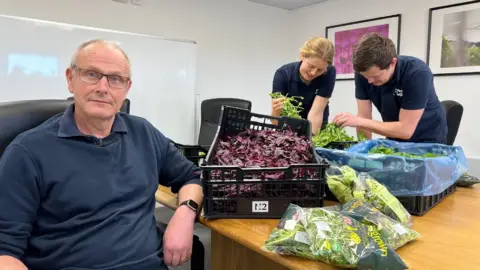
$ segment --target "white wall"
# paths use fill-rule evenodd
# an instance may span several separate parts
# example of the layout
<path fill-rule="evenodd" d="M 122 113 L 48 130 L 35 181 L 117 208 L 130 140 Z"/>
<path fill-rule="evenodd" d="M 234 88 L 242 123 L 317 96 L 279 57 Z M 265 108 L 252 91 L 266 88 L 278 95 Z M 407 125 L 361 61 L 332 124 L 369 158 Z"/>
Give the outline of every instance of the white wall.
<path fill-rule="evenodd" d="M 402 13 L 402 24 L 400 46 L 400 53 L 418 57 L 426 61 L 428 21 L 428 12 L 429 8 L 462 2 L 453 0 L 360 0 L 331 0 L 326 2 L 294 11 L 293 16 L 294 41 L 291 51 L 295 52 L 298 44 L 315 35 L 325 36 L 325 27 L 338 24 L 384 16 Z M 478 103 L 480 96 L 479 88 L 480 82 L 480 75 L 436 77 L 435 84 L 438 96 L 441 100 L 452 99 L 461 103 L 464 107 L 464 113 L 461 125 L 455 144 L 462 146 L 467 155 L 471 158 L 480 158 L 480 146 L 476 135 L 480 129 L 478 125 L 478 117 L 480 110 Z M 356 106 L 354 94 L 354 81 L 337 81 L 331 101 L 331 116 L 343 111 L 356 112 Z M 297 55 L 292 54 L 291 59 Z"/>
<path fill-rule="evenodd" d="M 198 47 L 197 89 L 201 100 L 216 97 L 241 97 L 253 101 L 253 111 L 268 114 L 270 106 L 268 93 L 271 89 L 271 82 L 275 69 L 288 60 L 288 39 L 290 14 L 286 11 L 252 3 L 247 1 L 215 0 L 145 0 L 145 8 L 116 3 L 109 0 L 1 0 L 0 5 L 0 13 L 5 14 L 105 28 L 164 37 L 181 38 L 197 41 Z"/>

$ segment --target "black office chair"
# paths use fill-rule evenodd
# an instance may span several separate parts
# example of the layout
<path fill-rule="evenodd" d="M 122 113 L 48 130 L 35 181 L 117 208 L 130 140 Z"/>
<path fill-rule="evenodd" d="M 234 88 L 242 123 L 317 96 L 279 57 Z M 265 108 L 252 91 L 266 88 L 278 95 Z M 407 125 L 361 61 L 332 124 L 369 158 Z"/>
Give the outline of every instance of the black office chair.
<path fill-rule="evenodd" d="M 455 101 L 451 100 L 445 100 L 440 102 L 443 106 L 446 113 L 447 125 L 448 129 L 446 145 L 453 145 L 454 142 L 457 135 L 458 131 L 461 121 L 463 113 L 463 106 L 459 103 Z"/>
<path fill-rule="evenodd" d="M 13 141 L 16 136 L 41 124 L 56 114 L 64 112 L 69 105 L 73 103 L 73 98 L 69 98 L 65 100 L 61 99 L 57 100 L 29 100 L 1 103 L 0 104 L 0 158 L 8 145 Z M 203 244 L 199 240 L 198 236 L 194 235 L 193 245 L 192 249 L 191 268 L 193 270 L 204 270 L 204 254 L 205 252 Z M 156 223 L 160 230 L 164 230 L 166 228 L 166 224 Z M 129 111 L 129 101 L 123 105 L 127 114 Z"/>
<path fill-rule="evenodd" d="M 130 100 L 127 98 L 126 98 L 123 103 L 121 108 L 120 109 L 121 112 L 126 112 L 124 113 L 130 114 Z M 68 99 L 67 97 L 67 100 L 71 100 L 75 99 L 73 97 L 69 97 Z"/>
<path fill-rule="evenodd" d="M 219 124 L 221 109 L 223 105 L 241 108 L 244 109 L 251 110 L 252 102 L 247 100 L 234 98 L 215 98 L 213 99 L 207 99 L 202 101 L 201 106 L 201 121 L 199 134 L 198 139 L 198 145 L 200 145 L 207 149 L 209 149 L 214 139 Z"/>
<path fill-rule="evenodd" d="M 51 117 L 64 111 L 73 102 L 70 100 L 26 100 L 24 101 L 20 101 L 1 103 L 0 106 L 0 156 L 2 155 L 5 149 L 18 134 L 33 128 L 39 125 Z"/>

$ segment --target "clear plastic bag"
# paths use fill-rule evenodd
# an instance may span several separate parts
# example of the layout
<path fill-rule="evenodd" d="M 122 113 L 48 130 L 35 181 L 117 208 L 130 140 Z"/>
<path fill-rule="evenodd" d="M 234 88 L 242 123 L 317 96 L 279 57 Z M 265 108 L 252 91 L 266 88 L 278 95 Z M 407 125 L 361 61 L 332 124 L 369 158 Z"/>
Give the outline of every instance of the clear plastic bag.
<path fill-rule="evenodd" d="M 265 241 L 264 249 L 283 255 L 293 255 L 323 262 L 339 267 L 361 269 L 404 269 L 408 268 L 399 256 L 383 239 L 376 226 L 369 226 L 337 211 L 333 211 L 322 208 L 302 208 L 291 203 L 278 225 L 272 232 L 269 238 Z"/>
<path fill-rule="evenodd" d="M 343 204 L 355 199 L 367 202 L 386 215 L 399 222 L 408 226 L 411 226 L 411 216 L 396 197 L 391 194 L 387 188 L 371 177 L 366 173 L 356 173 L 354 169 L 348 166 L 340 166 L 342 167 L 331 166 L 327 171 L 327 184 L 330 190 L 337 198 L 339 202 Z"/>
<path fill-rule="evenodd" d="M 282 255 L 292 255 L 315 260 L 315 257 L 310 249 L 310 242 L 308 236 L 304 227 L 300 220 L 303 209 L 296 205 L 290 204 L 280 221 L 277 227 L 271 233 L 269 238 L 265 241 L 264 249 Z"/>
<path fill-rule="evenodd" d="M 467 171 L 468 167 L 467 160 L 462 148 L 458 146 L 451 146 L 440 144 L 396 142 L 396 141 L 381 139 L 375 139 L 361 142 L 352 146 L 346 150 L 335 150 L 323 148 L 316 148 L 317 154 L 326 159 L 331 163 L 338 166 L 347 165 L 359 172 L 366 172 L 373 178 L 383 185 L 385 185 L 394 196 L 429 196 L 439 194 L 455 183 L 457 179 Z M 382 147 L 391 149 L 396 153 L 388 154 L 372 154 L 368 152 L 374 148 Z"/>
<path fill-rule="evenodd" d="M 362 269 L 408 269 L 404 262 L 394 250 L 384 242 L 375 226 L 367 226 L 348 216 L 344 215 L 337 211 L 332 211 L 322 208 L 306 208 L 301 219 L 310 240 L 311 250 L 316 259 L 338 267 Z"/>
<path fill-rule="evenodd" d="M 395 220 L 382 213 L 376 208 L 365 202 L 357 199 L 354 199 L 345 204 L 326 207 L 324 208 L 333 211 L 337 211 L 342 214 L 350 217 L 368 226 L 375 226 L 379 232 L 381 237 L 385 242 L 389 246 L 396 250 L 409 242 L 414 240 L 420 237 L 420 234 L 407 226 Z"/>

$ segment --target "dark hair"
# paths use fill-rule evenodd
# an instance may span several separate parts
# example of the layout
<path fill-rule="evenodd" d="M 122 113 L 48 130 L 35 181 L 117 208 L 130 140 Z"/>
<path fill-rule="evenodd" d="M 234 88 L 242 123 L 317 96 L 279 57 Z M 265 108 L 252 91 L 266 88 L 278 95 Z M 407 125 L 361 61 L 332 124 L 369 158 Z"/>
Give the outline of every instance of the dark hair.
<path fill-rule="evenodd" d="M 352 61 L 354 70 L 358 72 L 364 72 L 371 68 L 371 67 L 376 66 L 382 70 L 387 69 L 392 62 L 393 58 L 396 58 L 397 56 L 395 45 L 391 39 L 384 37 L 377 33 L 369 33 L 362 36 L 362 37 L 355 46 L 352 57 Z"/>

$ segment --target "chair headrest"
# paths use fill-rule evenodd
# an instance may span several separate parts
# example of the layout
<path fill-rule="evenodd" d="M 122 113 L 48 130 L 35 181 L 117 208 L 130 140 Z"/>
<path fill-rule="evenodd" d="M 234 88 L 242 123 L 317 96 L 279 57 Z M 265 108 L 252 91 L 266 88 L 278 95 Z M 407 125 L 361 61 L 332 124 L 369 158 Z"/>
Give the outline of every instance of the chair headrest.
<path fill-rule="evenodd" d="M 251 110 L 252 103 L 248 100 L 233 98 L 216 98 L 212 99 L 207 99 L 202 101 L 201 106 L 201 118 L 202 122 L 207 122 L 217 124 L 219 123 L 219 118 L 221 113 L 221 109 L 223 105 L 228 106 Z"/>
<path fill-rule="evenodd" d="M 72 104 L 72 100 L 26 100 L 24 101 L 20 101 L 0 103 L 0 156 L 2 155 L 5 149 L 13 140 L 18 135 L 43 123 L 51 117 L 59 113 L 64 112 L 69 105 Z"/>

